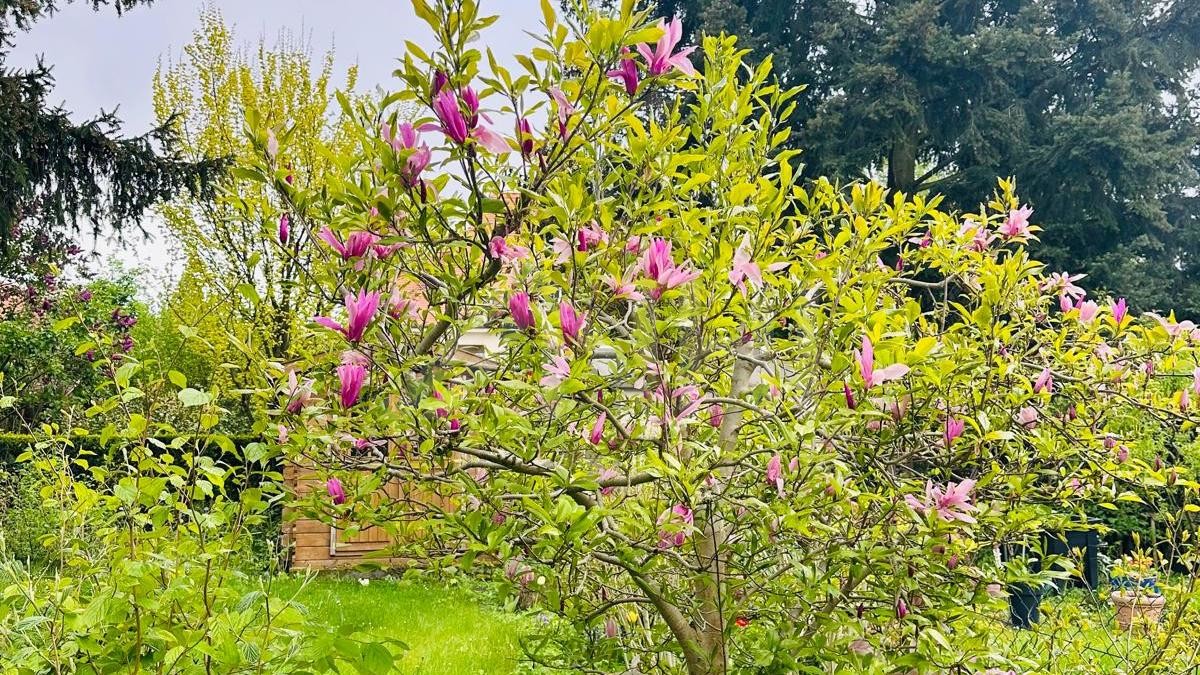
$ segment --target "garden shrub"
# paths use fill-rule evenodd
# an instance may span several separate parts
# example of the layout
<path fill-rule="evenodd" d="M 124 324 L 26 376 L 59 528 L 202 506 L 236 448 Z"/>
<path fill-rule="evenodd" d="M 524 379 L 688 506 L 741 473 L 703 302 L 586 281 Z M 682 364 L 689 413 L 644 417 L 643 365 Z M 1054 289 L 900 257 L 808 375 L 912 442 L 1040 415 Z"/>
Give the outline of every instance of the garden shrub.
<path fill-rule="evenodd" d="M 43 484 L 38 474 L 27 465 L 0 465 L 0 559 L 13 559 L 24 563 L 31 568 L 42 568 L 48 563 L 44 540 L 52 531 L 55 514 L 44 506 L 39 490 Z"/>
<path fill-rule="evenodd" d="M 473 45 L 491 19 L 471 0 L 414 0 L 415 11 L 435 32 L 436 50 L 410 45 L 397 72 L 402 87 L 378 104 L 342 102 L 359 127 L 358 146 L 317 191 L 288 183 L 285 129 L 252 128 L 259 152 L 238 174 L 274 188 L 279 218 L 319 252 L 310 275 L 334 309 L 314 319 L 294 361 L 264 363 L 263 394 L 274 398 L 280 448 L 288 459 L 317 467 L 328 489 L 297 504 L 315 518 L 398 532 L 421 520 L 431 536 L 389 551 L 465 568 L 486 559 L 538 606 L 559 616 L 529 655 L 560 668 L 665 672 L 1077 672 L 1045 650 L 995 638 L 1008 629 L 1004 589 L 1035 588 L 1076 569 L 1068 559 L 1031 560 L 1045 533 L 1089 527 L 1088 512 L 1134 502 L 1156 512 L 1160 571 L 1191 563 L 1197 485 L 1175 456 L 1146 457 L 1139 434 L 1194 435 L 1200 383 L 1195 327 L 1170 317 L 1134 316 L 1121 298 L 1089 298 L 1078 275 L 1046 269 L 1026 251 L 1040 230 L 1008 180 L 973 213 L 943 212 L 938 196 L 892 194 L 875 184 L 799 183 L 786 125 L 795 92 L 774 85 L 768 62 L 750 69 L 734 37 L 706 37 L 700 50 L 679 45 L 678 21 L 652 21 L 625 1 L 619 13 L 560 20 L 544 1 L 545 35 L 513 73 Z M 1188 578 L 1164 580 L 1172 615 L 1147 649 L 1123 655 L 1124 669 L 1182 663 L 1196 589 Z M 498 353 L 466 352 L 464 337 L 497 335 Z M 413 486 L 399 499 L 380 498 L 380 486 L 397 479 Z M 417 119 L 398 117 L 399 105 L 418 105 Z M 1073 630 L 1068 617 L 1045 634 Z"/>
<path fill-rule="evenodd" d="M 48 570 L 26 565 L 11 557 L 0 558 L 0 671 L 7 673 L 86 672 L 234 673 L 387 672 L 402 646 L 385 636 L 377 638 L 332 627 L 294 601 L 295 591 L 284 594 L 274 590 L 274 566 L 261 564 L 262 552 L 255 552 L 255 531 L 279 526 L 274 512 L 282 495 L 270 445 L 258 441 L 240 445 L 214 431 L 223 413 L 220 390 L 199 391 L 173 375 L 166 384 L 151 380 L 155 371 L 126 355 L 118 360 L 97 359 L 98 372 L 111 376 L 96 393 L 90 415 L 112 420 L 80 447 L 76 433 L 48 424 L 34 430 L 32 443 L 18 458 L 26 475 L 36 475 L 40 500 L 19 507 L 39 510 L 44 518 L 40 540 Z M 146 388 L 172 386 L 179 404 L 197 421 L 193 428 L 180 428 L 154 417 L 157 408 L 142 398 Z"/>

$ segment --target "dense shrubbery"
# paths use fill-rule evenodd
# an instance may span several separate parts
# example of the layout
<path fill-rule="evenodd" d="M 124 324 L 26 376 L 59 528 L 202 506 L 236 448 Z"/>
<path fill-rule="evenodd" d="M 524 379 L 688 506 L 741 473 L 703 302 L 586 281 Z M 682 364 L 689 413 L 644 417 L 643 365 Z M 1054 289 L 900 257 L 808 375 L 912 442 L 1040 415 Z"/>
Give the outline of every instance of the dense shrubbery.
<path fill-rule="evenodd" d="M 0 409 L 0 430 L 11 432 L 19 431 L 88 407 L 96 386 L 103 379 L 93 366 L 96 360 L 132 351 L 134 342 L 130 332 L 137 322 L 137 311 L 133 302 L 134 284 L 130 277 L 81 283 L 70 283 L 49 274 L 40 288 L 6 298 L 0 305 L 0 395 L 14 396 L 13 405 Z"/>
<path fill-rule="evenodd" d="M 993 555 L 1000 548 L 1030 551 L 1046 532 L 1087 527 L 1089 512 L 1140 502 L 1157 512 L 1163 568 L 1190 561 L 1196 483 L 1147 437 L 1194 434 L 1195 327 L 1168 319 L 1135 318 L 1120 299 L 1089 299 L 1077 276 L 1040 266 L 1025 250 L 1039 230 L 1007 181 L 972 214 L 941 212 L 936 196 L 889 194 L 877 185 L 798 184 L 784 126 L 793 93 L 772 85 L 768 64 L 749 70 L 732 38 L 706 38 L 697 74 L 672 22 L 649 23 L 626 3 L 620 15 L 563 23 L 544 2 L 548 34 L 514 74 L 469 47 L 488 22 L 469 0 L 414 3 L 437 36 L 437 51 L 409 50 L 398 73 L 404 87 L 377 107 L 346 104 L 359 123 L 359 146 L 320 192 L 286 182 L 288 147 L 278 129 L 256 129 L 260 153 L 239 175 L 274 187 L 291 232 L 311 233 L 322 256 L 311 272 L 324 297 L 343 305 L 315 321 L 297 362 L 267 364 L 285 456 L 321 468 L 329 494 L 308 497 L 308 512 L 398 530 L 421 518 L 438 536 L 400 552 L 423 556 L 437 543 L 451 565 L 498 557 L 515 585 L 566 620 L 554 624 L 557 649 L 533 654 L 562 667 L 715 673 L 847 670 L 869 672 L 1061 668 L 994 640 L 1008 611 L 989 589 L 1044 583 L 1055 566 Z M 1191 583 L 1169 583 L 1174 618 L 1150 651 L 1125 656 L 1130 669 L 1185 658 L 1175 637 L 1191 623 Z M 482 329 L 499 336 L 499 352 L 463 357 L 463 338 Z M 377 498 L 381 484 L 412 480 L 426 497 Z M 397 119 L 396 103 L 420 105 L 418 120 Z"/>

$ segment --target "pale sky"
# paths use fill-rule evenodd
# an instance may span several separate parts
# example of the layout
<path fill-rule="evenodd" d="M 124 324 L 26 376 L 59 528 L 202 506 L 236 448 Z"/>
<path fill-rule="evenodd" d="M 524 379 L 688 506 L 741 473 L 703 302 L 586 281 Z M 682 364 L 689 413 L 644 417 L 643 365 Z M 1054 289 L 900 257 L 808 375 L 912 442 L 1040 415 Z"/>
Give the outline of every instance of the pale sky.
<path fill-rule="evenodd" d="M 94 13 L 87 2 L 68 5 L 52 17 L 36 23 L 29 32 L 16 35 L 16 45 L 5 64 L 11 68 L 29 67 L 41 54 L 52 67 L 56 85 L 48 100 L 73 112 L 74 119 L 87 119 L 100 110 L 118 108 L 128 134 L 142 133 L 152 126 L 151 82 L 158 61 L 178 54 L 198 25 L 198 13 L 205 5 L 215 6 L 234 29 L 239 42 L 254 43 L 264 36 L 270 44 L 282 30 L 308 37 L 317 58 L 332 46 L 336 55 L 335 73 L 356 62 L 359 67 L 359 89 L 395 86 L 391 75 L 408 39 L 429 49 L 432 38 L 428 27 L 413 14 L 409 0 L 158 0 L 154 5 L 138 7 L 119 18 L 110 7 Z M 484 32 L 483 41 L 506 66 L 513 67 L 512 54 L 528 50 L 534 41 L 525 31 L 539 33 L 541 14 L 537 0 L 481 0 L 483 14 L 498 14 L 501 18 Z M 151 242 L 133 241 L 122 252 L 102 241 L 100 251 L 124 262 L 148 268 L 157 278 L 172 273 L 171 246 L 159 232 Z"/>

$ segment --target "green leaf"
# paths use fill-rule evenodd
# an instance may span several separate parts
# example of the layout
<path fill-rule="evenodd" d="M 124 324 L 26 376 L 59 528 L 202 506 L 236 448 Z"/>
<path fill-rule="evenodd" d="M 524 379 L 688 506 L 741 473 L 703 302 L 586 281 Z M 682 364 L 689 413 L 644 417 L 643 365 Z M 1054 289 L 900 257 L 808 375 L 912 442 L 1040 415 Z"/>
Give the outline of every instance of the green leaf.
<path fill-rule="evenodd" d="M 72 317 L 67 317 L 58 321 L 53 324 L 52 328 L 54 332 L 61 332 L 69 328 L 79 322 L 79 316 L 70 316 Z"/>
<path fill-rule="evenodd" d="M 174 370 L 170 370 L 168 373 L 168 379 L 175 385 L 180 388 L 186 388 L 187 384 L 187 379 L 185 375 L 178 371 Z"/>
<path fill-rule="evenodd" d="M 391 672 L 393 665 L 393 657 L 390 651 L 382 645 L 377 643 L 369 642 L 364 644 L 360 657 L 361 661 L 360 672 L 374 674 Z"/>
<path fill-rule="evenodd" d="M 211 396 L 207 393 L 191 388 L 184 388 L 178 392 L 177 396 L 184 407 L 193 407 L 207 405 L 211 400 Z"/>

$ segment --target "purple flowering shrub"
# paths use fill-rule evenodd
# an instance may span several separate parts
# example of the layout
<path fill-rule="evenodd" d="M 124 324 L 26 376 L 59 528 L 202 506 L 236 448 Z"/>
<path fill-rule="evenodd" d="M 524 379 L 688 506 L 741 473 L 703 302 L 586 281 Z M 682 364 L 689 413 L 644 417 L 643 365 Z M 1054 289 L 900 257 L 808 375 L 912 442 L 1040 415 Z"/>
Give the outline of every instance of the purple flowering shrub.
<path fill-rule="evenodd" d="M 1180 502 L 1161 513 L 1159 537 L 1177 564 L 1190 562 L 1196 484 L 1167 457 L 1131 455 L 1128 416 L 1173 433 L 1193 433 L 1200 386 L 1195 325 L 1135 313 L 1119 299 L 1094 298 L 1078 276 L 1046 269 L 1027 254 L 1039 228 L 1007 180 L 971 214 L 948 214 L 934 196 L 889 194 L 877 185 L 800 184 L 795 169 L 803 155 L 785 147 L 792 92 L 773 85 L 769 63 L 750 68 L 732 37 L 707 37 L 699 51 L 679 44 L 677 25 L 632 12 L 565 21 L 543 2 L 547 32 L 513 72 L 474 45 L 490 21 L 465 0 L 413 3 L 436 36 L 437 50 L 408 49 L 397 72 L 401 88 L 376 106 L 357 105 L 361 148 L 319 194 L 290 184 L 273 160 L 278 134 L 258 129 L 264 153 L 241 172 L 275 186 L 291 237 L 302 227 L 320 253 L 311 274 L 327 311 L 313 318 L 297 361 L 266 364 L 280 447 L 287 459 L 318 467 L 329 489 L 301 506 L 350 527 L 383 526 L 398 537 L 394 553 L 467 568 L 482 560 L 561 620 L 546 627 L 557 647 L 531 653 L 560 667 L 663 672 L 823 672 L 834 663 L 854 672 L 965 672 L 1035 668 L 993 637 L 1007 619 L 1004 584 L 1039 584 L 1077 569 L 1071 560 L 999 560 L 998 549 L 1034 545 L 1044 533 L 1087 527 L 1086 511 L 1173 490 Z M 381 486 L 396 479 L 413 487 L 397 498 L 381 497 Z M 1190 586 L 1166 584 L 1182 617 Z M 400 103 L 416 110 L 415 119 L 397 119 Z M 1130 659 L 1166 657 L 1150 649 Z"/>
<path fill-rule="evenodd" d="M 0 310 L 0 393 L 16 397 L 13 406 L 0 410 L 0 429 L 17 433 L 56 419 L 66 411 L 80 412 L 91 404 L 96 386 L 105 379 L 105 373 L 96 371 L 95 363 L 118 361 L 132 351 L 134 344 L 131 332 L 138 321 L 133 279 L 95 280 L 85 283 L 49 273 L 38 287 L 9 296 L 8 301 Z"/>

